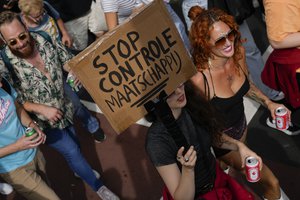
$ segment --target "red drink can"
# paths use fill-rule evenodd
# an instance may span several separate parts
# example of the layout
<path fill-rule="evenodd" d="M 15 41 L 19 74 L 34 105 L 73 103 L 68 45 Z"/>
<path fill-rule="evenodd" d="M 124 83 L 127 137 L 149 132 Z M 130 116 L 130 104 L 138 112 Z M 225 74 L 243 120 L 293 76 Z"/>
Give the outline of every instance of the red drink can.
<path fill-rule="evenodd" d="M 275 112 L 276 120 L 276 126 L 278 129 L 285 130 L 289 128 L 289 126 L 288 113 L 286 109 L 282 107 L 278 107 L 280 108 L 277 108 Z"/>
<path fill-rule="evenodd" d="M 249 182 L 256 182 L 260 180 L 260 169 L 259 165 L 260 165 L 258 160 L 256 158 L 252 157 L 247 157 L 246 160 L 246 165 L 245 163 L 246 169 L 246 177 Z"/>

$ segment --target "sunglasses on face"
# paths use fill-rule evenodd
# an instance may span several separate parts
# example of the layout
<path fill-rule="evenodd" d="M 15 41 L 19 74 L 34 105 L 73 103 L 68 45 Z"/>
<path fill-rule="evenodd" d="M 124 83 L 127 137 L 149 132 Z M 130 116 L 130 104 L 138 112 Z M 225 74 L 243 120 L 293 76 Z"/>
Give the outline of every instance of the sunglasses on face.
<path fill-rule="evenodd" d="M 216 40 L 214 46 L 219 47 L 223 47 L 226 43 L 227 38 L 230 42 L 233 42 L 236 36 L 236 34 L 235 30 L 231 29 L 228 33 L 222 36 Z"/>
<path fill-rule="evenodd" d="M 46 14 L 46 11 L 44 10 L 42 10 L 39 14 L 34 16 L 32 15 L 28 15 L 31 19 L 36 20 L 40 19 L 42 17 Z"/>
<path fill-rule="evenodd" d="M 20 33 L 17 38 L 11 39 L 8 41 L 8 43 L 10 46 L 14 46 L 18 43 L 18 39 L 20 41 L 23 41 L 27 39 L 28 37 L 28 33 L 26 32 L 22 32 L 24 33 Z"/>

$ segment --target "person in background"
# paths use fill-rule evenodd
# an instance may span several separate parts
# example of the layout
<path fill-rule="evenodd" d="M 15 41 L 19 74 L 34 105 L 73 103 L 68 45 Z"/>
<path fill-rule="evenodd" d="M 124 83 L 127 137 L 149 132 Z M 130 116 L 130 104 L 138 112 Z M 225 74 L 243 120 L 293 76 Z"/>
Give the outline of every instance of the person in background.
<path fill-rule="evenodd" d="M 45 160 L 42 154 L 38 149 L 38 146 L 45 142 L 46 138 L 45 134 L 41 131 L 39 127 L 29 116 L 21 105 L 16 100 L 17 94 L 7 81 L 0 76 L 0 114 L 1 112 L 0 122 L 0 177 L 13 186 L 15 190 L 27 199 L 32 200 L 45 200 L 47 199 L 56 200 L 60 199 L 55 193 L 43 180 L 40 175 L 40 173 L 44 175 L 46 174 L 45 167 Z M 12 190 L 9 185 L 1 183 L 0 186 L 2 193 L 9 194 Z M 25 136 L 25 127 L 29 127 L 36 131 L 36 133 L 28 137 Z"/>
<path fill-rule="evenodd" d="M 20 15 L 23 22 L 25 24 L 29 31 L 41 31 L 41 30 L 46 32 L 51 36 L 53 41 L 57 40 L 62 42 L 62 44 L 69 48 L 72 46 L 72 39 L 65 28 L 64 23 L 60 17 L 59 13 L 47 2 L 42 0 L 19 0 L 18 5 L 21 11 Z"/>
<path fill-rule="evenodd" d="M 19 12 L 18 5 L 17 7 L 18 1 L 19 0 L 2 0 L 4 1 L 0 1 L 0 12 L 7 10 L 10 10 L 15 12 Z"/>
<path fill-rule="evenodd" d="M 282 90 L 286 97 L 286 104 L 293 110 L 298 110 L 300 107 L 300 38 L 300 25 L 299 21 L 300 13 L 300 1 L 296 0 L 264 0 L 265 15 L 265 19 L 267 27 L 267 34 L 270 44 L 274 50 L 270 55 L 267 61 L 262 75 L 262 79 L 266 84 L 272 88 Z M 296 133 L 296 132 L 300 132 L 300 127 L 294 126 L 290 126 L 288 131 Z M 275 122 L 271 119 L 266 121 L 271 128 L 276 128 Z"/>
<path fill-rule="evenodd" d="M 232 194 L 236 192 L 231 190 L 227 178 L 231 178 L 221 170 L 211 150 L 213 144 L 222 148 L 233 150 L 240 155 L 239 159 L 242 167 L 244 166 L 244 160 L 249 156 L 253 156 L 262 164 L 262 159 L 244 145 L 244 144 L 225 135 L 220 133 L 221 127 L 213 109 L 206 99 L 201 96 L 198 91 L 189 84 L 189 94 L 185 93 L 185 87 L 182 83 L 172 94 L 167 97 L 165 105 L 157 107 L 155 112 L 159 114 L 151 116 L 153 122 L 148 131 L 146 138 L 146 149 L 150 159 L 156 168 L 163 180 L 166 186 L 163 193 L 163 200 L 184 199 L 184 200 L 205 199 L 218 199 L 219 196 L 223 199 L 231 199 L 233 195 L 237 199 L 253 199 L 252 195 L 240 186 L 240 191 L 246 191 L 242 193 Z M 164 106 L 169 108 L 177 126 L 167 130 L 165 123 L 161 118 L 166 118 L 167 112 Z M 180 133 L 186 140 L 186 144 L 178 144 L 179 139 L 178 134 L 173 132 L 176 127 Z M 160 113 L 165 113 L 162 117 Z"/>
<path fill-rule="evenodd" d="M 130 0 L 126 1 L 118 0 L 102 0 L 101 3 L 105 16 L 107 26 L 109 31 L 116 27 L 117 25 L 122 24 L 124 20 L 128 18 L 133 12 L 136 9 L 140 6 L 141 6 L 138 1 L 139 0 Z"/>
<path fill-rule="evenodd" d="M 6 183 L 0 182 L 0 194 L 4 195 L 8 195 L 12 193 L 13 191 L 13 189 L 11 185 Z"/>
<path fill-rule="evenodd" d="M 97 38 L 101 37 L 104 33 L 108 31 L 108 29 L 106 23 L 104 12 L 102 8 L 101 1 L 103 0 L 93 0 L 91 6 L 91 13 L 89 18 L 88 27 L 89 29 L 96 37 Z"/>
<path fill-rule="evenodd" d="M 78 175 L 97 193 L 99 197 L 105 200 L 118 200 L 119 198 L 105 186 L 101 180 L 96 176 L 91 167 L 87 162 L 80 151 L 78 137 L 77 139 L 73 124 L 73 114 L 72 104 L 66 96 L 64 89 L 64 83 L 62 65 L 70 59 L 69 55 L 62 47 L 58 47 L 52 44 L 40 35 L 36 33 L 30 33 L 22 23 L 16 13 L 8 11 L 0 13 L 0 32 L 7 45 L 4 49 L 14 68 L 9 71 L 5 67 L 4 63 L 0 63 L 1 73 L 9 74 L 13 79 L 15 87 L 19 95 L 18 100 L 30 114 L 33 119 L 36 120 L 47 136 L 46 144 L 53 148 L 63 155 L 72 170 Z M 65 67 L 66 72 L 70 70 Z"/>
<path fill-rule="evenodd" d="M 233 17 L 221 10 L 216 8 L 206 10 L 198 6 L 193 6 L 189 12 L 189 16 L 193 22 L 190 31 L 190 37 L 192 48 L 192 54 L 195 65 L 199 71 L 192 78 L 193 83 L 210 102 L 221 116 L 224 123 L 224 127 L 223 132 L 234 139 L 245 142 L 247 134 L 247 124 L 244 109 L 243 98 L 245 95 L 260 103 L 269 109 L 272 118 L 275 118 L 275 110 L 279 107 L 286 108 L 290 116 L 290 112 L 285 106 L 281 104 L 274 103 L 257 88 L 248 77 L 248 71 L 245 59 L 245 51 L 242 45 L 240 32 L 238 30 L 238 26 Z M 264 198 L 269 199 L 287 199 L 280 187 L 279 181 L 267 166 L 263 165 L 261 173 L 261 179 L 257 182 L 263 189 Z M 214 148 L 216 157 L 235 169 L 242 171 L 240 160 L 240 156 L 235 152 Z"/>
<path fill-rule="evenodd" d="M 241 24 L 239 24 L 239 30 L 241 33 L 242 39 L 246 39 L 243 43 L 246 53 L 246 60 L 248 68 L 250 72 L 250 78 L 259 89 L 267 96 L 274 101 L 278 101 L 284 99 L 284 92 L 279 92 L 270 88 L 262 82 L 261 78 L 261 74 L 264 67 L 264 63 L 260 51 L 257 47 L 246 20 L 243 20 Z M 197 5 L 201 7 L 206 9 L 211 8 L 212 5 L 206 0 L 184 0 L 182 4 L 182 8 L 183 14 L 189 31 L 192 23 L 188 16 L 188 13 L 191 7 Z M 229 6 L 234 6 L 233 4 Z M 219 8 L 222 9 L 224 8 Z"/>
<path fill-rule="evenodd" d="M 154 0 L 131 0 L 124 2 L 126 1 L 118 0 L 102 0 L 102 5 L 105 15 L 107 26 L 108 26 L 108 30 L 110 30 L 114 28 L 118 25 L 122 23 L 126 19 L 134 12 L 139 10 L 143 5 L 146 5 L 152 2 Z M 170 14 L 173 21 L 187 50 L 189 51 L 190 49 L 190 45 L 187 34 L 186 33 L 185 27 L 181 20 L 172 8 L 169 3 L 169 0 L 164 0 L 167 9 Z"/>
<path fill-rule="evenodd" d="M 263 0 L 257 0 L 261 11 L 263 20 L 265 21 L 265 11 L 263 3 Z"/>
<path fill-rule="evenodd" d="M 65 24 L 65 26 L 73 41 L 72 49 L 77 53 L 85 49 L 88 45 L 89 40 L 89 36 L 88 31 L 90 30 L 95 36 L 99 37 L 107 31 L 107 29 L 104 15 L 102 11 L 102 8 L 98 0 L 95 2 L 92 0 L 47 0 L 59 13 L 62 19 Z"/>

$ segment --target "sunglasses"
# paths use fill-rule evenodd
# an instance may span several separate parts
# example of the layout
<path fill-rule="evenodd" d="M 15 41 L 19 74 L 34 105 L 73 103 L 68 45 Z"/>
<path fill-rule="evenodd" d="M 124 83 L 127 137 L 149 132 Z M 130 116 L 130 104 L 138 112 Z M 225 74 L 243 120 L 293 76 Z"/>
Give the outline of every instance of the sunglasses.
<path fill-rule="evenodd" d="M 11 39 L 8 41 L 8 45 L 13 46 L 14 46 L 18 43 L 18 39 L 20 41 L 23 41 L 27 39 L 28 37 L 28 33 L 26 32 L 22 32 L 24 33 L 20 33 L 17 38 Z"/>
<path fill-rule="evenodd" d="M 42 10 L 39 14 L 34 16 L 30 15 L 27 16 L 30 17 L 33 21 L 37 21 L 38 20 L 42 17 L 47 13 L 45 10 Z"/>
<path fill-rule="evenodd" d="M 235 30 L 231 29 L 227 34 L 222 36 L 215 41 L 214 46 L 219 47 L 223 47 L 226 43 L 227 38 L 230 42 L 233 42 L 235 40 L 236 34 Z"/>

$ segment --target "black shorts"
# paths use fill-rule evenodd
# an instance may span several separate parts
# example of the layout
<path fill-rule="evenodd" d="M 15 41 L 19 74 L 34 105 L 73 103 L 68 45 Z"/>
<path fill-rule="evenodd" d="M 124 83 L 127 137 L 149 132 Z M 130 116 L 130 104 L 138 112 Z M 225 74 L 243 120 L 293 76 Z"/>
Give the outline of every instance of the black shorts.
<path fill-rule="evenodd" d="M 235 125 L 235 126 L 230 127 L 223 131 L 224 133 L 233 138 L 237 140 L 240 140 L 242 137 L 247 127 L 247 123 L 245 115 L 243 115 L 243 117 Z M 216 158 L 218 158 L 222 156 L 227 154 L 228 153 L 232 151 L 230 150 L 223 149 L 215 147 L 213 147 Z"/>

